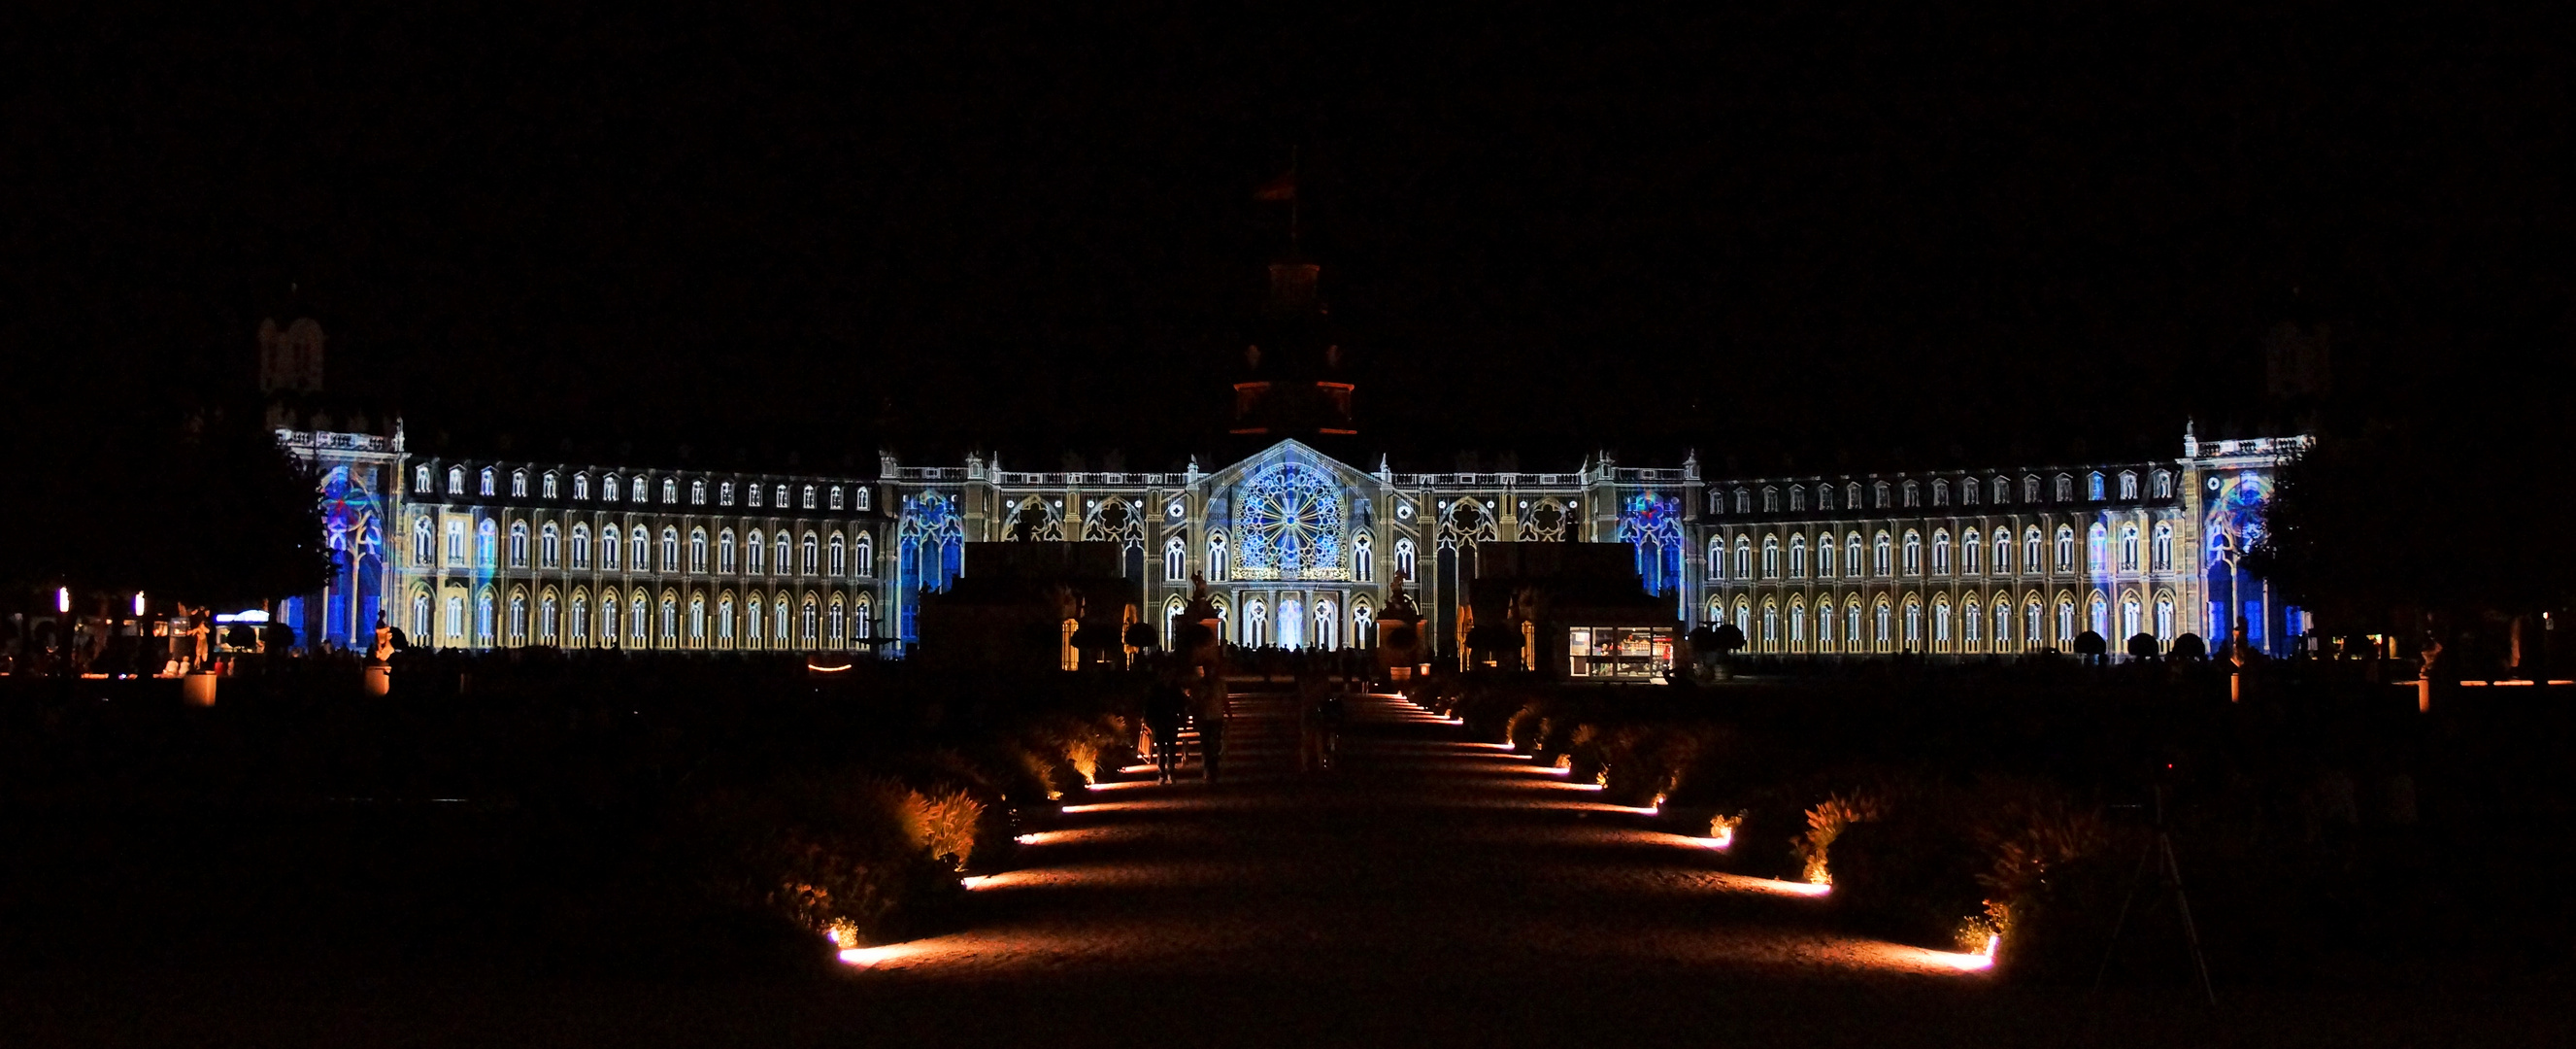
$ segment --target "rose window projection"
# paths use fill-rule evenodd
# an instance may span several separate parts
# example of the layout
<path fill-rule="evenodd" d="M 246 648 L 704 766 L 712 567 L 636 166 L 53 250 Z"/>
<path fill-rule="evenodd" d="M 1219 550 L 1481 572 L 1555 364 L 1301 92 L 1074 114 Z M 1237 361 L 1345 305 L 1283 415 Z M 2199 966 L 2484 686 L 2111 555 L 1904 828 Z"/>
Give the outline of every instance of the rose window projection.
<path fill-rule="evenodd" d="M 1237 576 L 1244 579 L 1339 579 L 1343 575 L 1342 554 L 1344 505 L 1339 485 L 1332 476 L 1317 467 L 1286 461 L 1263 468 L 1246 481 L 1237 517 Z"/>

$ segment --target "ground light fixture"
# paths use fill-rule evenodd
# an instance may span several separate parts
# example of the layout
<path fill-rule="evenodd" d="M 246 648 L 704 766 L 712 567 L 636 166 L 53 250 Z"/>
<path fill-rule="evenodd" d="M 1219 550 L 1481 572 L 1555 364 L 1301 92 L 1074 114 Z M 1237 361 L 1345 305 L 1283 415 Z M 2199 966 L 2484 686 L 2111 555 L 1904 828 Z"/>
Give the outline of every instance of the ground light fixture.
<path fill-rule="evenodd" d="M 70 608 L 70 595 L 67 587 L 58 587 L 56 604 L 58 613 L 67 614 Z"/>

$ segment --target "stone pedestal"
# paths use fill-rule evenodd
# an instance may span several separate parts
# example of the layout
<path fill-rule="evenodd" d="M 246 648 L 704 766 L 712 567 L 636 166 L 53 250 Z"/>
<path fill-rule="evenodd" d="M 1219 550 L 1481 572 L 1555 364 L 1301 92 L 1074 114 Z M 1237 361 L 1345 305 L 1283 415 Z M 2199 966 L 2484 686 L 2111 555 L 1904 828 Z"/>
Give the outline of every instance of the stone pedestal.
<path fill-rule="evenodd" d="M 382 697 L 388 694 L 390 686 L 390 667 L 383 663 L 372 661 L 365 665 L 363 672 L 362 687 L 365 695 Z"/>
<path fill-rule="evenodd" d="M 216 701 L 220 676 L 210 672 L 193 672 L 182 676 L 182 700 L 185 705 L 196 707 L 212 707 Z"/>

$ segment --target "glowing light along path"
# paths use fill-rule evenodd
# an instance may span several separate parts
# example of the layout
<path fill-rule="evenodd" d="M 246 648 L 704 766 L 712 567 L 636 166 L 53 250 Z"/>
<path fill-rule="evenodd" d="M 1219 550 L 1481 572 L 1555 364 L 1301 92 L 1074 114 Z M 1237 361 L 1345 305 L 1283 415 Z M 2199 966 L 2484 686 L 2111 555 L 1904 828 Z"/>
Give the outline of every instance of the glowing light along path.
<path fill-rule="evenodd" d="M 1294 767 L 1295 713 L 1284 684 L 1245 683 L 1228 724 L 1229 776 L 1212 786 L 1187 773 L 1176 785 L 1156 784 L 1150 764 L 1120 769 L 1018 839 L 1020 868 L 961 879 L 981 920 L 963 932 L 911 942 L 868 946 L 836 942 L 839 959 L 851 970 L 1026 976 L 1187 959 L 1192 972 L 1271 963 L 1244 944 L 1301 944 L 1319 935 L 1358 936 L 1343 913 L 1280 911 L 1278 887 L 1306 896 L 1317 871 L 1351 866 L 1334 848 L 1407 848 L 1431 857 L 1454 851 L 1440 842 L 1477 843 L 1477 855 L 1550 871 L 1571 911 L 1542 896 L 1511 908 L 1524 932 L 1496 933 L 1488 910 L 1444 919 L 1431 944 L 1504 936 L 1476 952 L 1508 954 L 1531 942 L 1562 942 L 1562 936 L 1523 935 L 1527 929 L 1561 929 L 1604 899 L 1625 899 L 1614 912 L 1727 896 L 1779 918 L 1742 927 L 1707 919 L 1703 903 L 1649 935 L 1598 937 L 1603 954 L 1670 965 L 1781 966 L 1951 977 L 1991 970 L 2001 943 L 1993 938 L 1978 952 L 1943 951 L 1853 937 L 1819 927 L 1831 886 L 1710 869 L 1736 843 L 1734 826 L 1679 828 L 1663 816 L 1663 797 L 1641 807 L 1602 802 L 1603 784 L 1566 782 L 1568 772 L 1503 743 L 1457 740 L 1461 723 L 1383 693 L 1353 696 L 1340 773 L 1300 775 Z M 1313 837 L 1312 818 L 1281 815 L 1376 809 L 1379 835 Z M 1444 890 L 1473 875 L 1460 870 L 1430 881 Z M 1417 883 L 1386 888 L 1392 899 L 1427 891 Z M 1326 953 L 1345 966 L 1368 961 Z"/>

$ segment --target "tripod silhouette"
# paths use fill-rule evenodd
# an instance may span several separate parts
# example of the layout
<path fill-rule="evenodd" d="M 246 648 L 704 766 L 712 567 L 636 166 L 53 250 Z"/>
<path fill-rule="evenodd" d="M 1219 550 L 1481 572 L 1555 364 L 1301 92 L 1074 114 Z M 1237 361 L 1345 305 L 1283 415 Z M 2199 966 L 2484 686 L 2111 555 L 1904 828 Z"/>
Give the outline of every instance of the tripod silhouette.
<path fill-rule="evenodd" d="M 2161 889 L 2168 894 L 2175 907 L 2205 998 L 2210 1005 L 2216 1006 L 2214 989 L 2187 899 L 2167 824 L 2164 785 L 2158 782 L 2151 788 L 2154 835 L 2152 841 L 2143 852 L 2121 906 L 2088 999 L 2099 994 L 2127 923 L 2127 919 L 2152 865 L 2156 871 Z"/>

